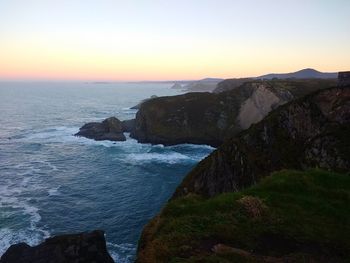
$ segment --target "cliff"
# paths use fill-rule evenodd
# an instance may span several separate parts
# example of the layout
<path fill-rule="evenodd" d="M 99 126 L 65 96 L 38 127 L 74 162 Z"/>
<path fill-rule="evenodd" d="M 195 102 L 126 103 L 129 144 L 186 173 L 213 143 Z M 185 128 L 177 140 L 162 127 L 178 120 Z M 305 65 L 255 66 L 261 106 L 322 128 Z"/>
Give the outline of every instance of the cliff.
<path fill-rule="evenodd" d="M 213 93 L 218 93 L 228 91 L 236 88 L 240 86 L 246 82 L 253 81 L 253 78 L 238 78 L 234 79 L 227 79 L 222 81 L 218 83 L 216 88 L 213 91 Z"/>
<path fill-rule="evenodd" d="M 350 195 L 350 176 L 346 174 L 340 174 L 318 170 L 297 171 L 283 170 L 265 178 L 256 185 L 239 192 L 234 192 L 223 194 L 207 199 L 193 194 L 170 201 L 158 216 L 149 222 L 144 229 L 139 244 L 137 258 L 137 263 L 153 263 L 174 262 L 189 263 L 193 262 L 210 263 L 214 262 L 227 263 L 233 262 L 270 263 L 280 263 L 284 262 L 293 263 L 307 262 L 328 263 L 350 262 L 350 224 L 348 219 L 350 215 L 349 205 Z"/>
<path fill-rule="evenodd" d="M 68 235 L 62 235 L 46 239 L 45 241 L 37 246 L 32 247 L 24 243 L 17 244 L 10 247 L 0 259 L 0 263 L 44 263 L 48 262 L 53 263 L 74 263 L 72 262 L 89 263 L 97 262 L 104 263 L 112 263 L 114 262 L 107 250 L 103 231 L 96 230 L 89 233 L 85 233 Z"/>
<path fill-rule="evenodd" d="M 177 83 L 176 82 L 172 88 L 176 89 L 180 89 L 189 92 L 211 92 L 215 89 L 216 89 L 218 83 L 222 81 L 224 79 L 216 78 L 207 78 L 203 79 L 195 81 L 190 81 L 186 83 L 182 86 Z"/>
<path fill-rule="evenodd" d="M 345 71 L 343 72 L 339 72 L 338 75 L 338 85 L 339 87 L 350 86 L 350 71 Z"/>
<path fill-rule="evenodd" d="M 139 244 L 137 258 L 137 263 L 160 262 L 320 262 L 350 262 L 350 226 L 349 222 L 350 182 L 349 172 L 350 164 L 350 87 L 335 87 L 318 91 L 279 107 L 258 123 L 226 141 L 216 150 L 196 166 L 185 178 L 163 210 L 144 227 Z M 300 170 L 283 170 L 287 168 Z"/>
<path fill-rule="evenodd" d="M 147 143 L 170 145 L 182 143 L 207 144 L 217 147 L 226 139 L 249 127 L 250 125 L 259 121 L 264 117 L 273 109 L 289 101 L 319 89 L 331 86 L 334 82 L 322 80 L 273 80 L 271 81 L 254 81 L 246 82 L 227 91 L 215 94 L 209 93 L 192 93 L 176 96 L 155 98 L 142 104 L 139 111 L 136 116 L 135 129 L 130 135 L 140 142 Z M 230 86 L 232 81 L 227 79 L 225 86 Z M 235 81 L 234 85 L 238 85 Z"/>
<path fill-rule="evenodd" d="M 212 196 L 224 192 L 236 191 L 256 183 L 263 177 L 274 171 L 282 169 L 302 169 L 308 167 L 319 167 L 325 169 L 337 171 L 349 171 L 350 167 L 350 143 L 348 139 L 350 135 L 350 87 L 334 88 L 322 90 L 283 106 L 274 111 L 262 121 L 252 126 L 247 130 L 228 140 L 224 144 L 203 160 L 189 173 L 175 192 L 174 197 L 178 197 L 190 193 L 195 193 L 207 196 Z"/>
<path fill-rule="evenodd" d="M 302 96 L 319 89 L 336 86 L 337 82 L 336 75 L 331 75 L 335 77 L 329 79 L 327 78 L 296 78 L 298 77 L 292 78 L 267 78 L 264 82 L 272 83 L 281 87 L 289 90 L 292 92 L 296 92 L 295 96 Z M 256 78 L 246 78 L 228 79 L 218 83 L 217 88 L 212 92 L 217 93 L 232 90 L 247 82 L 260 80 L 265 78 L 259 77 Z"/>

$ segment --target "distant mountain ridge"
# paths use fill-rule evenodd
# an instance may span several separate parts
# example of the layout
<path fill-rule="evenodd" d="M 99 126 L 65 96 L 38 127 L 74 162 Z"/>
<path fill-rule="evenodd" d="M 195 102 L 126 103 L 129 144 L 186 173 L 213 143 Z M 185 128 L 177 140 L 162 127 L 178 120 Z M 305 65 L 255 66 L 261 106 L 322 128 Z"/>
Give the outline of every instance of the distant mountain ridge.
<path fill-rule="evenodd" d="M 258 79 L 271 79 L 276 78 L 280 79 L 295 78 L 299 79 L 316 78 L 326 79 L 337 78 L 337 72 L 321 72 L 311 68 L 307 68 L 295 72 L 289 73 L 272 73 L 256 77 Z"/>
<path fill-rule="evenodd" d="M 336 79 L 338 72 L 321 72 L 311 68 L 307 68 L 295 72 L 285 73 L 271 73 L 255 77 L 237 78 L 231 79 L 231 85 L 234 81 L 237 87 L 245 82 L 252 80 L 261 79 L 270 80 L 275 78 L 280 79 Z M 190 81 L 186 83 L 182 82 L 175 82 L 176 87 L 173 88 L 181 89 L 188 92 L 212 92 L 217 93 L 228 90 L 228 87 L 224 87 L 226 86 L 221 84 L 226 80 L 218 78 L 206 78 L 196 81 Z"/>

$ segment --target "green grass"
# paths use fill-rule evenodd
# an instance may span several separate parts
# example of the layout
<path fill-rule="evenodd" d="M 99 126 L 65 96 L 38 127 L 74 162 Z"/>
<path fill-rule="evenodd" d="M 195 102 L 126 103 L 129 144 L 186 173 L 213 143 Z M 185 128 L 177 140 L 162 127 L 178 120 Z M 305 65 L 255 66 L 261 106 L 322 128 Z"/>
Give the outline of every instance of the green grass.
<path fill-rule="evenodd" d="M 318 170 L 299 171 L 283 170 L 265 178 L 257 185 L 240 192 L 223 194 L 213 198 L 207 199 L 194 195 L 188 196 L 170 201 L 160 215 L 153 220 L 145 229 L 140 244 L 139 258 L 140 262 L 263 262 L 262 256 L 268 256 L 282 258 L 288 257 L 292 262 L 307 262 L 311 259 L 321 262 L 332 260 L 336 262 L 350 262 L 350 176 L 346 174 L 339 174 Z M 252 256 L 248 257 L 235 253 L 213 253 L 212 247 L 219 243 L 231 247 L 245 250 L 251 252 Z M 253 216 L 251 210 L 239 200 L 247 196 L 263 205 L 257 206 L 259 212 L 258 216 Z"/>

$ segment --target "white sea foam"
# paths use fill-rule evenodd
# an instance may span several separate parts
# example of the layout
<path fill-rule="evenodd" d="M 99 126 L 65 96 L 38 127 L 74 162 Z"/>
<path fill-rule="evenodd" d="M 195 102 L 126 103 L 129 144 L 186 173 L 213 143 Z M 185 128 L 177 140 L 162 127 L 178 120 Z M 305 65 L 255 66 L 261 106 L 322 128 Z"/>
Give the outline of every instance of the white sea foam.
<path fill-rule="evenodd" d="M 27 134 L 23 139 L 35 141 L 56 142 L 69 141 L 73 140 L 74 136 L 73 135 L 79 131 L 79 128 L 75 127 L 67 127 L 61 126 L 63 127 L 55 127 L 38 131 L 33 133 Z"/>
<path fill-rule="evenodd" d="M 135 254 L 136 250 L 136 248 L 134 244 L 124 243 L 120 244 L 116 244 L 109 242 L 107 242 L 108 249 L 111 255 L 115 262 L 128 263 L 129 263 L 133 262 L 133 258 Z"/>
<path fill-rule="evenodd" d="M 2 210 L 2 216 L 5 218 L 11 218 L 14 216 L 22 219 L 24 215 L 29 217 L 29 225 L 25 229 L 17 230 L 11 229 L 11 226 L 0 228 L 0 255 L 3 254 L 10 245 L 20 242 L 25 242 L 31 245 L 35 245 L 45 238 L 49 236 L 49 232 L 45 229 L 41 228 L 37 226 L 41 219 L 38 208 L 30 204 L 31 198 L 25 198 L 20 195 L 26 191 L 35 191 L 42 187 L 30 184 L 31 178 L 26 176 L 22 181 L 17 184 L 8 181 L 4 184 L 0 186 L 0 208 Z M 9 208 L 10 212 L 6 212 Z"/>
<path fill-rule="evenodd" d="M 39 233 L 33 233 L 32 231 L 24 230 L 17 230 L 15 231 L 11 229 L 7 228 L 1 228 L 0 231 L 0 256 L 6 251 L 8 247 L 19 242 L 24 242 L 30 245 L 35 245 L 37 244 L 43 239 L 41 234 Z"/>
<path fill-rule="evenodd" d="M 168 152 L 164 153 L 133 153 L 126 156 L 126 157 L 129 161 L 144 162 L 156 162 L 167 163 L 172 164 L 184 161 L 185 160 L 191 160 L 191 157 L 184 155 L 180 153 L 172 152 Z"/>
<path fill-rule="evenodd" d="M 51 196 L 56 196 L 60 194 L 59 190 L 60 186 L 58 187 L 56 187 L 48 190 L 48 195 Z"/>

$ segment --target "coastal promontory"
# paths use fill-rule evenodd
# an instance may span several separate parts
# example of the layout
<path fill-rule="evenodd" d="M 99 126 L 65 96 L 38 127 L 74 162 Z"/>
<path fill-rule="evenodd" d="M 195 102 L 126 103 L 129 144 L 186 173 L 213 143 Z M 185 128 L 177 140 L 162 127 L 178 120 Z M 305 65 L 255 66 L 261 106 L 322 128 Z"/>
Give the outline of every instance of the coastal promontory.
<path fill-rule="evenodd" d="M 231 137 L 261 120 L 271 111 L 281 105 L 293 99 L 298 98 L 316 90 L 326 88 L 337 84 L 334 80 L 311 79 L 309 80 L 275 80 L 263 81 L 259 80 L 244 82 L 237 86 L 237 81 L 226 80 L 219 84 L 219 87 L 225 87 L 226 91 L 215 94 L 211 93 L 189 93 L 177 96 L 161 97 L 150 100 L 143 103 L 136 115 L 135 128 L 131 133 L 132 137 L 143 143 L 171 145 L 183 143 L 202 144 L 206 144 L 217 147 L 226 139 Z"/>
<path fill-rule="evenodd" d="M 139 244 L 137 258 L 137 263 L 160 262 L 317 262 L 348 262 L 350 258 L 349 223 L 350 178 L 348 173 L 350 169 L 349 149 L 350 121 L 350 87 L 341 86 L 320 90 L 290 102 L 277 108 L 261 121 L 252 125 L 246 130 L 224 141 L 221 146 L 196 166 L 184 179 L 166 206 L 144 228 Z"/>

